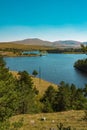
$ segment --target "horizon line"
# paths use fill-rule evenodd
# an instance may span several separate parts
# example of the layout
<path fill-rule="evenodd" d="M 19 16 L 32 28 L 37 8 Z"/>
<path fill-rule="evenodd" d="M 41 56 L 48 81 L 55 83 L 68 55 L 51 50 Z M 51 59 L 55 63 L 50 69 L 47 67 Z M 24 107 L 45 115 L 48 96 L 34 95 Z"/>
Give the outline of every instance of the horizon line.
<path fill-rule="evenodd" d="M 71 39 L 67 39 L 61 40 L 63 39 L 59 40 L 48 40 L 40 38 L 22 38 L 24 39 L 11 40 L 4 41 L 0 41 L 0 43 L 4 43 L 13 42 L 18 42 L 26 40 L 36 40 L 34 39 L 39 40 L 48 42 L 52 42 L 65 41 L 70 41 L 81 42 L 82 43 L 87 42 L 87 41 L 83 41 Z"/>

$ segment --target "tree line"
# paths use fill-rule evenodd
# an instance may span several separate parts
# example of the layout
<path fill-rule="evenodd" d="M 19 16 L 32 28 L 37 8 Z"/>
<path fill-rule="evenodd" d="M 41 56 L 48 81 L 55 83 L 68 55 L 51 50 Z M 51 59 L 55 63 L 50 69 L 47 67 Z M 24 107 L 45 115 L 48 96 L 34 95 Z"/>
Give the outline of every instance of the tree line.
<path fill-rule="evenodd" d="M 10 69 L 6 68 L 6 64 L 2 57 L 0 57 L 0 121 L 3 121 L 12 116 L 18 114 L 35 113 L 36 113 L 38 109 L 39 112 L 39 107 L 37 110 L 38 105 L 37 104 L 38 100 L 37 102 L 36 99 L 38 92 L 34 86 L 30 75 L 25 71 L 21 72 L 18 73 L 19 77 L 18 78 L 14 77 L 13 76 L 9 71 L 9 70 Z"/>
<path fill-rule="evenodd" d="M 63 80 L 58 86 L 58 89 L 56 90 L 51 86 L 49 86 L 42 98 L 39 100 L 44 104 L 43 111 L 44 112 L 57 112 L 62 111 L 73 110 L 71 109 L 76 110 L 83 110 L 87 109 L 87 83 L 84 88 L 78 88 L 73 84 L 69 85 L 69 84 L 64 82 Z"/>
<path fill-rule="evenodd" d="M 77 60 L 74 64 L 74 67 L 79 70 L 87 73 L 87 58 L 85 59 L 81 59 Z M 82 44 L 81 47 L 82 52 L 86 54 L 87 54 L 87 46 Z"/>

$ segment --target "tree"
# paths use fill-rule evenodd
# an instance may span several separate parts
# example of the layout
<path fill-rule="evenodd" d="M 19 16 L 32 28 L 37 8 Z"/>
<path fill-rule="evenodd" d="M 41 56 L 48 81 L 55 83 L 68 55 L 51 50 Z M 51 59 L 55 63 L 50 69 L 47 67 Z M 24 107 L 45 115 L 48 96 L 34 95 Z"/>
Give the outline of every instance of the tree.
<path fill-rule="evenodd" d="M 84 95 L 83 89 L 79 88 L 77 88 L 76 95 L 75 94 L 76 107 L 77 110 L 87 109 L 87 100 Z"/>
<path fill-rule="evenodd" d="M 86 109 L 87 107 L 87 100 L 84 95 L 83 90 L 84 89 L 79 88 L 75 88 L 77 87 L 73 84 L 70 85 L 63 82 L 61 82 L 59 86 L 59 88 L 54 102 L 55 110 L 56 111 L 60 111 L 71 110 L 72 109 L 77 110 Z"/>
<path fill-rule="evenodd" d="M 77 90 L 75 85 L 73 84 L 71 84 L 70 89 L 71 93 L 70 98 L 70 103 L 71 109 L 76 109 L 76 92 Z"/>
<path fill-rule="evenodd" d="M 55 102 L 56 100 L 55 105 L 55 109 L 56 111 L 60 111 L 69 110 L 70 108 L 70 93 L 71 95 L 70 90 L 69 84 L 65 84 L 65 82 L 61 82 L 59 86 L 59 87 L 56 97 Z"/>
<path fill-rule="evenodd" d="M 81 48 L 82 52 L 87 53 L 87 45 L 81 44 Z"/>
<path fill-rule="evenodd" d="M 78 60 L 74 63 L 74 67 L 79 70 L 83 72 L 86 72 L 87 74 L 87 58 L 85 59 Z M 87 54 L 87 45 L 81 44 L 81 48 L 82 52 L 85 52 L 83 53 Z"/>
<path fill-rule="evenodd" d="M 14 115 L 22 113 L 23 114 L 28 113 L 32 113 L 40 111 L 40 107 L 39 106 L 41 105 L 38 105 L 39 100 L 36 101 L 38 93 L 38 91 L 34 88 L 32 80 L 30 76 L 26 71 L 20 72 L 19 71 L 19 75 L 18 78 L 14 77 L 13 76 L 9 71 L 9 69 L 4 65 L 6 65 L 3 59 L 4 58 L 0 58 L 0 122 L 1 124 L 5 121 L 10 117 Z"/>
<path fill-rule="evenodd" d="M 43 111 L 46 112 L 52 112 L 54 109 L 54 105 L 55 97 L 57 92 L 56 91 L 53 87 L 54 86 L 49 86 L 45 92 L 45 93 L 41 99 L 40 101 L 44 104 Z"/>
<path fill-rule="evenodd" d="M 87 121 L 87 110 L 84 111 L 85 114 L 83 119 Z"/>
<path fill-rule="evenodd" d="M 87 59 L 83 59 L 81 60 L 77 60 L 74 65 L 75 68 L 79 69 L 79 70 L 87 73 Z"/>
<path fill-rule="evenodd" d="M 83 89 L 84 95 L 86 98 L 87 96 L 87 84 L 85 84 L 85 88 Z"/>
<path fill-rule="evenodd" d="M 5 67 L 6 64 L 5 61 L 4 61 L 2 56 L 0 56 L 0 68 Z"/>
<path fill-rule="evenodd" d="M 36 102 L 35 103 L 36 99 L 35 98 L 38 93 L 38 92 L 34 86 L 33 88 L 33 83 L 30 75 L 25 71 L 21 72 L 19 72 L 18 86 L 20 86 L 18 88 L 20 100 L 19 103 L 19 111 L 18 109 L 19 113 L 25 114 L 28 113 L 33 113 L 37 111 L 39 110 L 35 110 L 38 109 Z M 36 105 L 36 108 L 35 107 Z"/>
<path fill-rule="evenodd" d="M 3 122 L 4 121 L 11 116 L 15 114 L 18 106 L 18 94 L 16 84 L 16 80 L 9 71 L 9 70 L 10 69 L 6 68 L 6 64 L 3 59 L 3 57 L 0 57 L 0 122 Z"/>
<path fill-rule="evenodd" d="M 38 74 L 38 73 L 35 69 L 32 73 L 33 76 L 34 74 L 35 78 Z"/>
<path fill-rule="evenodd" d="M 6 85 L 3 81 L 1 82 L 0 83 L 0 121 L 4 121 L 5 120 L 9 117 L 13 115 L 14 111 L 14 108 L 16 104 L 14 102 L 15 96 L 14 98 L 15 94 L 13 96 L 13 94 L 12 90 L 11 85 Z"/>
<path fill-rule="evenodd" d="M 27 109 L 28 102 L 28 98 L 32 90 L 33 83 L 31 78 L 27 72 L 25 71 L 17 73 L 19 74 L 18 84 L 18 88 L 20 100 L 19 103 L 20 101 L 19 106 L 19 113 L 25 114 L 25 112 L 26 114 L 28 110 Z"/>

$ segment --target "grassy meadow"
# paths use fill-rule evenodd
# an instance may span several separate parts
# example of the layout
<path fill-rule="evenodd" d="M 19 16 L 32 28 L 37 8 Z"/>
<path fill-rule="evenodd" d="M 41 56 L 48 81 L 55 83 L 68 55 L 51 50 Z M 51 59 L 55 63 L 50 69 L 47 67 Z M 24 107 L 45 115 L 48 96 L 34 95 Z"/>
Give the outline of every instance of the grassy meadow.
<path fill-rule="evenodd" d="M 22 130 L 50 130 L 50 128 L 55 128 L 55 130 L 57 130 L 57 125 L 60 125 L 58 124 L 63 123 L 64 125 L 64 127 L 72 126 L 70 127 L 73 129 L 77 128 L 75 129 L 78 130 L 87 130 L 87 121 L 83 120 L 84 114 L 84 112 L 82 111 L 75 111 L 71 110 L 71 111 L 62 112 L 54 113 L 49 113 L 45 114 L 47 113 L 35 114 L 31 115 L 31 114 L 20 115 L 12 117 L 10 120 L 13 121 L 17 121 L 22 118 L 24 119 L 24 121 L 23 126 L 19 129 Z M 46 120 L 44 121 L 41 120 L 42 117 L 46 117 Z"/>
<path fill-rule="evenodd" d="M 36 45 L 37 46 L 33 45 L 23 44 L 19 43 L 21 44 L 13 43 L 9 42 L 11 43 L 0 43 L 0 49 L 10 49 L 8 48 L 13 49 L 13 48 L 16 49 L 29 50 L 48 50 L 53 48 L 48 46 L 44 46 Z"/>

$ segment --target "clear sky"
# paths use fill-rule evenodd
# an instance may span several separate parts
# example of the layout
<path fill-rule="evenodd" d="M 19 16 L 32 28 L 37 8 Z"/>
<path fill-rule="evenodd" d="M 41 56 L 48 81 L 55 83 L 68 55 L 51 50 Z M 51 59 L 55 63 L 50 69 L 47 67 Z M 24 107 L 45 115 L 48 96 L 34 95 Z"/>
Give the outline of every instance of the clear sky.
<path fill-rule="evenodd" d="M 30 38 L 40 38 L 40 39 L 53 41 L 60 40 L 70 40 L 87 41 L 87 0 L 0 0 L 0 41 L 10 41 L 23 39 Z"/>

